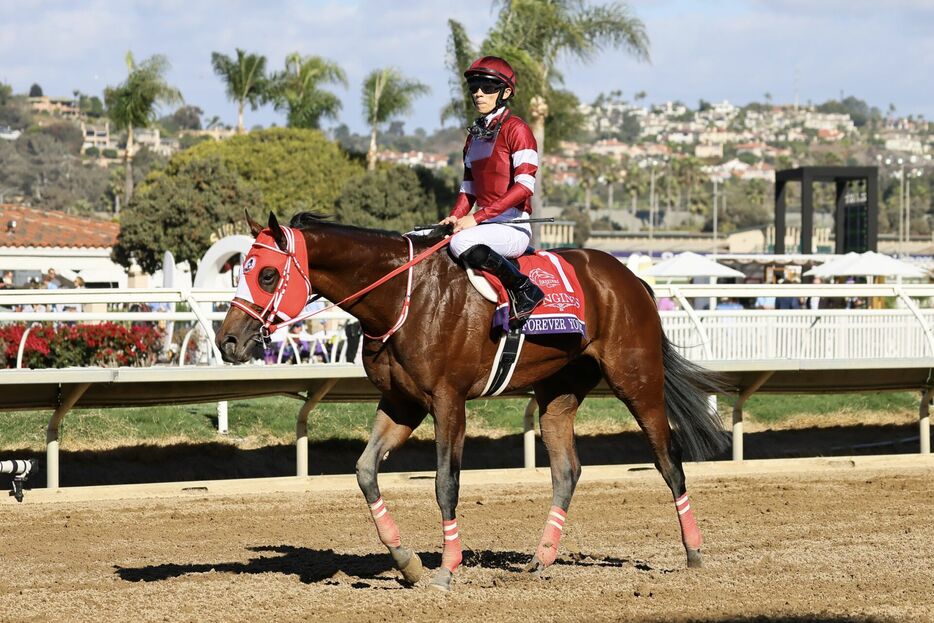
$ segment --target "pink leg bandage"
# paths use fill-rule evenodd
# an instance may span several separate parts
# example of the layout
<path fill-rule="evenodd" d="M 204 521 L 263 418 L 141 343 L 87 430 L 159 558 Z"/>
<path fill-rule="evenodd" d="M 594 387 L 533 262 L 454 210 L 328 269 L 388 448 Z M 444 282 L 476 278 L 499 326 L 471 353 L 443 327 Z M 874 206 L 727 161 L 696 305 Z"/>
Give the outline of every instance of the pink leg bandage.
<path fill-rule="evenodd" d="M 682 536 L 682 540 L 686 548 L 691 549 L 700 549 L 702 544 L 702 536 L 697 526 L 687 493 L 675 499 L 676 509 L 678 513 Z"/>
<path fill-rule="evenodd" d="M 388 511 L 381 496 L 377 501 L 369 505 L 372 516 L 377 528 L 379 538 L 382 543 L 388 547 L 399 547 L 401 544 L 401 536 L 398 528 Z"/>
<path fill-rule="evenodd" d="M 444 541 L 441 566 L 453 573 L 462 561 L 462 547 L 456 519 L 454 519 L 449 521 L 442 521 L 442 528 Z"/>
<path fill-rule="evenodd" d="M 551 565 L 556 559 L 559 542 L 561 538 L 566 518 L 566 512 L 558 506 L 552 506 L 545 524 L 541 540 L 536 552 L 536 556 L 540 562 L 547 566 Z"/>

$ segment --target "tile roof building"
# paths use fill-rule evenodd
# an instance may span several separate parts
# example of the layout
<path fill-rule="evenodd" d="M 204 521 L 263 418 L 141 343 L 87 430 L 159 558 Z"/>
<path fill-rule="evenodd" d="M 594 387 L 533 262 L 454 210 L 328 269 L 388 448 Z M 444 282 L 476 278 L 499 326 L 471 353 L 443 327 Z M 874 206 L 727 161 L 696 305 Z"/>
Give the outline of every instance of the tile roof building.
<path fill-rule="evenodd" d="M 100 219 L 82 217 L 17 205 L 3 204 L 0 208 L 0 271 L 14 270 L 16 285 L 22 285 L 30 278 L 53 268 L 62 276 L 79 275 L 89 284 L 127 285 L 127 276 L 123 267 L 113 262 L 110 255 L 120 229 L 118 224 Z"/>

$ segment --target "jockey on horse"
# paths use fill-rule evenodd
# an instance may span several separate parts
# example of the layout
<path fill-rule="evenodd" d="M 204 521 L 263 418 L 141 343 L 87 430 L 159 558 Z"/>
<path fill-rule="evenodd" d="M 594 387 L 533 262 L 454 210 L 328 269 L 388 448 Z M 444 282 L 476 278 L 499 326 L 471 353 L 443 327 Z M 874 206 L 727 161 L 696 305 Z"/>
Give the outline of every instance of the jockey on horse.
<path fill-rule="evenodd" d="M 475 61 L 464 73 L 474 106 L 481 115 L 470 128 L 464 149 L 464 175 L 459 195 L 450 215 L 438 223 L 454 227 L 449 250 L 468 267 L 491 273 L 499 279 L 508 292 L 516 324 L 521 325 L 544 298 L 543 291 L 506 258 L 514 258 L 526 253 L 531 237 L 531 226 L 520 222 L 529 218 L 539 160 L 536 141 L 528 125 L 508 109 L 508 101 L 514 96 L 516 88 L 515 72 L 503 58 L 486 56 Z M 497 224 L 508 220 L 510 224 Z M 484 222 L 485 227 L 475 227 Z"/>

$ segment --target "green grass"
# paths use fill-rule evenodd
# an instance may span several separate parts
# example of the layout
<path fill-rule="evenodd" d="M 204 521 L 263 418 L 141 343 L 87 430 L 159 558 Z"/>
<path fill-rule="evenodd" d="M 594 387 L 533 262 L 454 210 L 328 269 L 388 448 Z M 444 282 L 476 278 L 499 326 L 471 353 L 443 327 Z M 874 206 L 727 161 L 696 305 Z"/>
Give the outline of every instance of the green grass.
<path fill-rule="evenodd" d="M 216 441 L 216 406 L 211 404 L 119 409 L 77 409 L 66 415 L 62 425 L 62 442 L 72 448 L 89 448 L 139 443 Z M 747 419 L 767 423 L 779 423 L 801 416 L 829 416 L 840 413 L 866 412 L 881 415 L 917 411 L 919 396 L 911 392 L 832 395 L 756 395 L 747 402 L 745 412 Z M 293 442 L 295 434 L 295 421 L 301 402 L 286 396 L 230 402 L 228 413 L 230 438 L 253 446 Z M 309 438 L 313 440 L 338 439 L 367 439 L 375 410 L 375 403 L 320 404 L 309 416 Z M 474 435 L 493 430 L 499 433 L 519 433 L 522 427 L 526 399 L 476 400 L 467 405 L 471 431 Z M 0 448 L 42 450 L 45 445 L 45 432 L 50 412 L 0 412 Z M 615 399 L 596 398 L 585 401 L 578 414 L 578 426 L 632 426 L 632 419 L 627 409 Z M 732 400 L 720 400 L 721 414 L 730 414 Z"/>
<path fill-rule="evenodd" d="M 865 412 L 882 414 L 906 411 L 918 412 L 921 394 L 910 392 L 894 392 L 890 393 L 877 392 L 873 393 L 845 394 L 791 395 L 753 395 L 744 406 L 744 417 L 761 423 L 776 423 L 783 422 L 798 416 L 829 416 L 842 413 Z M 733 400 L 724 400 L 720 408 L 721 413 L 731 412 Z"/>

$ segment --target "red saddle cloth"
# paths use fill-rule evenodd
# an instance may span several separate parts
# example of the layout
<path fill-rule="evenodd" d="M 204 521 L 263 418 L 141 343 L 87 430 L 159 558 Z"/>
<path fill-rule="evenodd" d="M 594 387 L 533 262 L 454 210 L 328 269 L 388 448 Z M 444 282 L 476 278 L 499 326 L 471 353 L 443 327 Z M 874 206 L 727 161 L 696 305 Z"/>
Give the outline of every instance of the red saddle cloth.
<path fill-rule="evenodd" d="M 546 294 L 543 302 L 538 305 L 520 331 L 526 334 L 578 333 L 586 337 L 585 304 L 583 293 L 573 267 L 557 254 L 544 251 L 536 251 L 532 254 L 518 257 L 520 271 L 528 276 Z M 493 318 L 493 326 L 509 331 L 510 305 L 506 290 L 495 276 L 484 272 L 483 274 L 495 289 L 499 299 Z"/>

